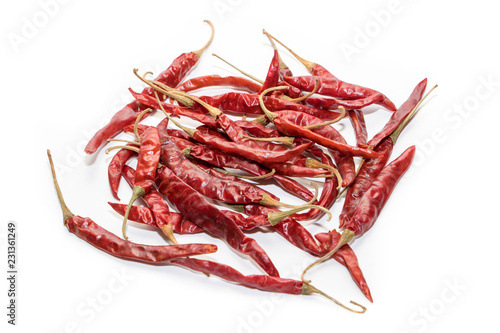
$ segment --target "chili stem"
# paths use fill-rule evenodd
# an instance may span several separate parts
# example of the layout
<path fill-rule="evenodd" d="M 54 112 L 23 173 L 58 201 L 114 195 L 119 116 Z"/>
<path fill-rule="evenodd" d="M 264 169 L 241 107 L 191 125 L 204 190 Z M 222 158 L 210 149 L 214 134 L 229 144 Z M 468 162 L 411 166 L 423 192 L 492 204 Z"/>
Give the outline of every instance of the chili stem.
<path fill-rule="evenodd" d="M 211 35 L 207 43 L 200 49 L 196 51 L 191 51 L 198 57 L 196 58 L 200 58 L 203 53 L 211 44 L 213 40 L 215 31 L 214 27 L 211 21 L 207 20 L 205 20 L 203 21 L 207 23 L 210 25 L 211 31 Z"/>
<path fill-rule="evenodd" d="M 265 90 L 259 95 L 259 103 L 261 108 L 267 117 L 271 122 L 279 115 L 275 113 L 268 110 L 264 103 L 263 98 L 266 94 L 272 91 L 288 89 L 288 87 L 286 86 L 279 86 L 277 87 L 272 87 Z"/>
<path fill-rule="evenodd" d="M 175 245 L 179 245 L 179 244 L 175 237 L 173 233 L 173 229 L 172 224 L 168 223 L 170 224 L 162 225 L 161 228 L 160 228 L 165 236 Z"/>
<path fill-rule="evenodd" d="M 138 198 L 144 196 L 145 192 L 144 188 L 143 188 L 139 186 L 134 186 L 133 188 L 133 192 L 130 200 L 124 215 L 124 217 L 122 225 L 122 232 L 124 239 L 128 241 L 129 238 L 126 234 L 126 227 L 130 211 L 133 204 L 137 199 Z"/>
<path fill-rule="evenodd" d="M 332 216 L 331 212 L 327 209 L 321 206 L 315 205 L 303 205 L 285 212 L 279 212 L 269 213 L 268 215 L 268 219 L 269 223 L 273 226 L 277 224 L 283 220 L 284 219 L 301 211 L 308 209 L 318 209 L 323 211 L 329 215 L 327 221 L 331 220 Z"/>
<path fill-rule="evenodd" d="M 134 145 L 140 145 L 140 143 L 136 141 L 132 141 L 123 139 L 116 139 L 112 138 L 114 139 L 107 139 L 108 142 L 123 142 Z"/>
<path fill-rule="evenodd" d="M 234 65 L 230 63 L 221 57 L 214 53 L 212 55 L 219 59 L 225 63 L 230 66 L 244 75 L 257 82 L 261 84 L 265 84 L 263 83 L 265 82 L 245 72 Z"/>
<path fill-rule="evenodd" d="M 219 168 L 213 168 L 219 172 L 223 173 L 223 174 L 239 178 L 251 180 L 257 180 L 266 179 L 273 176 L 275 173 L 275 169 L 272 169 L 269 173 L 258 176 L 248 176 L 236 174 L 229 172 L 226 170 Z M 183 150 L 184 155 L 188 157 L 189 156 L 189 152 L 184 152 L 187 148 Z"/>
<path fill-rule="evenodd" d="M 277 50 L 276 46 L 274 42 L 270 37 L 268 33 L 267 33 L 265 29 L 263 29 L 263 34 L 265 34 L 268 38 L 273 48 L 273 49 L 277 51 Z M 278 52 L 279 65 L 279 69 L 284 69 L 289 67 L 283 62 L 283 61 Z"/>
<path fill-rule="evenodd" d="M 134 124 L 134 133 L 137 139 L 137 141 L 139 145 L 141 144 L 141 140 L 138 131 L 138 125 L 140 121 L 144 115 L 145 114 L 154 110 L 150 108 L 148 108 L 140 113 L 136 119 L 135 123 Z"/>
<path fill-rule="evenodd" d="M 244 138 L 256 141 L 271 142 L 277 142 L 290 146 L 292 146 L 295 138 L 286 136 L 284 137 L 270 137 L 266 138 L 258 137 L 254 137 L 241 134 L 237 135 L 241 138 Z"/>
<path fill-rule="evenodd" d="M 316 79 L 314 89 L 310 92 L 305 95 L 302 96 L 294 99 L 288 99 L 288 101 L 296 103 L 298 103 L 310 97 L 315 94 L 319 87 L 319 80 Z M 342 119 L 341 117 L 339 120 Z"/>
<path fill-rule="evenodd" d="M 70 218 L 74 216 L 74 214 L 70 211 L 65 202 L 63 197 L 62 192 L 58 183 L 54 165 L 50 150 L 48 148 L 47 150 L 47 154 L 49 161 L 51 169 L 52 176 L 54 184 L 58 198 L 63 214 L 64 225 L 65 224 L 66 226 L 66 221 Z"/>
<path fill-rule="evenodd" d="M 337 180 L 338 183 L 337 190 L 340 189 L 342 182 L 342 178 L 338 170 L 335 168 L 331 166 L 318 161 L 312 158 L 307 158 L 306 161 L 306 167 L 315 168 L 321 168 L 326 169 L 332 171 Z"/>
<path fill-rule="evenodd" d="M 160 102 L 158 94 L 155 90 L 154 93 L 157 100 L 159 103 L 161 109 L 166 117 L 173 123 L 178 127 L 184 131 L 189 135 L 192 137 L 197 130 L 188 128 L 182 125 L 170 116 L 165 110 Z"/>
<path fill-rule="evenodd" d="M 352 312 L 357 313 L 362 313 L 366 312 L 366 307 L 365 307 L 358 303 L 351 300 L 350 303 L 355 305 L 361 308 L 361 310 L 352 309 L 320 290 L 308 283 L 304 283 L 302 287 L 302 290 L 303 294 L 307 295 L 312 294 L 318 294 L 323 296 L 330 300 L 336 304 Z"/>
<path fill-rule="evenodd" d="M 109 148 L 104 152 L 107 154 L 109 154 L 110 151 L 117 149 L 126 149 L 131 150 L 137 153 L 139 153 L 139 148 L 135 147 L 127 146 L 114 146 Z"/>
<path fill-rule="evenodd" d="M 330 121 L 325 122 L 317 124 L 310 125 L 308 126 L 304 126 L 304 128 L 309 129 L 313 129 L 322 127 L 336 123 L 345 117 L 346 113 L 346 111 L 344 107 L 343 106 L 339 106 L 340 111 L 341 109 L 341 114 L 336 118 Z"/>

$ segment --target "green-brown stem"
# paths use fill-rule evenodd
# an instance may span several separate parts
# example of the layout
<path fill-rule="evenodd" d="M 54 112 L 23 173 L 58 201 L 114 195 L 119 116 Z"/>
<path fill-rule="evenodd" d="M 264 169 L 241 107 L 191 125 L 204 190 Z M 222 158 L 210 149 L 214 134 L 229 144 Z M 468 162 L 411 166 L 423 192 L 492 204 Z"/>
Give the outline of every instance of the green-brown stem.
<path fill-rule="evenodd" d="M 153 109 L 149 108 L 143 111 L 138 115 L 134 124 L 134 133 L 137 139 L 138 144 L 140 145 L 141 143 L 140 134 L 139 136 L 138 129 L 138 125 L 144 115 L 145 114 L 153 111 Z"/>
<path fill-rule="evenodd" d="M 171 224 L 166 224 L 168 225 L 162 225 L 160 229 L 161 229 L 164 235 L 175 245 L 179 245 L 179 244 L 175 237 L 173 233 L 173 228 Z"/>
<path fill-rule="evenodd" d="M 266 138 L 258 137 L 254 137 L 241 134 L 237 135 L 241 138 L 244 138 L 256 141 L 269 142 L 277 142 L 290 146 L 292 146 L 295 138 L 286 136 L 284 137 L 264 137 Z"/>
<path fill-rule="evenodd" d="M 316 160 L 312 158 L 307 158 L 306 161 L 306 167 L 315 168 L 319 168 L 326 169 L 332 171 L 332 172 L 337 179 L 338 185 L 336 190 L 340 189 L 342 182 L 342 178 L 338 170 L 332 166 L 323 163 Z"/>
<path fill-rule="evenodd" d="M 207 43 L 200 49 L 196 51 L 192 51 L 197 57 L 199 59 L 203 53 L 210 45 L 213 40 L 215 30 L 213 25 L 211 21 L 207 20 L 203 20 L 210 25 L 211 29 L 211 35 Z"/>
<path fill-rule="evenodd" d="M 312 263 L 308 266 L 306 268 L 301 274 L 301 278 L 304 283 L 309 283 L 312 281 L 308 280 L 305 280 L 305 274 L 306 274 L 308 270 L 328 259 L 334 254 L 343 246 L 347 244 L 355 237 L 355 233 L 351 230 L 349 229 L 345 229 L 342 234 L 337 245 L 330 251 Z"/>
<path fill-rule="evenodd" d="M 231 67 L 238 71 L 242 74 L 255 81 L 261 84 L 261 86 L 265 82 L 261 80 L 252 75 L 245 72 L 234 65 L 230 63 L 221 57 L 214 53 L 212 55 L 219 59 Z"/>
<path fill-rule="evenodd" d="M 351 300 L 350 303 L 360 307 L 361 310 L 358 310 L 350 308 L 342 303 L 338 301 L 329 295 L 320 290 L 308 283 L 303 283 L 302 290 L 303 295 L 317 294 L 321 295 L 332 301 L 336 304 L 340 306 L 349 311 L 356 313 L 362 313 L 366 312 L 366 307 L 365 307 L 358 303 Z"/>
<path fill-rule="evenodd" d="M 160 102 L 159 97 L 156 91 L 154 91 L 155 96 L 159 104 L 162 111 L 167 118 L 178 127 L 184 131 L 189 135 L 190 135 L 192 138 L 197 130 L 189 128 L 186 127 L 182 125 L 174 119 L 167 113 L 163 107 Z"/>
<path fill-rule="evenodd" d="M 137 198 L 142 197 L 145 193 L 145 189 L 139 186 L 134 186 L 133 188 L 133 192 L 130 200 L 124 215 L 124 217 L 122 225 L 122 232 L 124 239 L 128 241 L 128 238 L 126 234 L 126 227 L 130 211 L 133 204 L 137 199 Z"/>
<path fill-rule="evenodd" d="M 108 142 L 122 142 L 134 145 L 139 145 L 140 147 L 140 143 L 136 141 L 132 141 L 123 139 L 119 139 L 111 138 L 112 139 L 107 139 Z"/>
<path fill-rule="evenodd" d="M 65 225 L 66 225 L 66 221 L 70 218 L 74 216 L 74 214 L 70 211 L 65 202 L 63 197 L 62 192 L 58 183 L 53 160 L 49 149 L 47 149 L 47 154 L 49 161 L 53 180 L 56 191 L 58 198 L 63 214 L 63 220 Z"/>
<path fill-rule="evenodd" d="M 268 110 L 264 103 L 263 98 L 266 94 L 272 91 L 288 89 L 288 87 L 286 86 L 280 86 L 276 87 L 272 87 L 265 90 L 259 95 L 259 102 L 260 106 L 264 113 L 271 122 L 278 116 L 278 114 L 270 111 L 271 110 Z"/>
<path fill-rule="evenodd" d="M 297 98 L 293 99 L 288 99 L 288 101 L 296 103 L 298 103 L 310 97 L 315 94 L 319 87 L 319 80 L 316 79 L 315 84 L 315 85 L 312 91 L 307 94 Z"/>
<path fill-rule="evenodd" d="M 304 128 L 309 129 L 313 129 L 322 127 L 330 125 L 336 123 L 345 117 L 346 113 L 346 111 L 344 107 L 343 106 L 339 106 L 340 111 L 341 109 L 341 114 L 336 118 L 330 121 L 325 122 L 317 124 L 310 125 L 308 126 L 304 126 Z"/>
<path fill-rule="evenodd" d="M 323 211 L 329 215 L 328 219 L 326 220 L 330 221 L 332 217 L 331 212 L 327 209 L 321 206 L 315 205 L 304 205 L 300 206 L 296 206 L 296 208 L 283 212 L 279 212 L 269 213 L 267 217 L 269 222 L 272 226 L 276 225 L 284 219 L 301 211 L 309 209 L 318 209 Z"/>
<path fill-rule="evenodd" d="M 273 48 L 273 49 L 277 51 L 277 50 L 276 46 L 274 42 L 270 36 L 264 28 L 263 30 L 263 34 L 265 34 L 268 38 Z M 279 69 L 287 69 L 288 67 L 283 61 L 278 52 L 279 64 Z"/>
<path fill-rule="evenodd" d="M 269 173 L 258 176 L 248 176 L 236 174 L 229 172 L 226 170 L 219 168 L 213 168 L 217 171 L 229 176 L 231 176 L 244 179 L 252 180 L 256 180 L 267 179 L 271 177 L 275 174 L 275 169 L 272 169 Z"/>
<path fill-rule="evenodd" d="M 137 153 L 139 153 L 139 148 L 135 147 L 127 146 L 114 146 L 109 148 L 104 152 L 107 154 L 109 154 L 110 151 L 117 149 L 126 149 L 131 150 Z"/>

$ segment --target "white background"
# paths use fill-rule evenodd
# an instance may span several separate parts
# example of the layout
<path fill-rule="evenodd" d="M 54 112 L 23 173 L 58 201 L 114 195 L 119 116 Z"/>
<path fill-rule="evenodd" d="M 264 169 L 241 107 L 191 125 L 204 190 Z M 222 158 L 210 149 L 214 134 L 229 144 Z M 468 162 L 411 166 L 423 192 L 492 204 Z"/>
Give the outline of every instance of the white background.
<path fill-rule="evenodd" d="M 310 331 L 365 332 L 375 330 L 390 332 L 490 331 L 498 325 L 498 244 L 499 220 L 496 209 L 499 199 L 497 130 L 500 83 L 497 11 L 491 1 L 453 2 L 422 0 L 378 1 L 245 1 L 241 0 L 177 1 L 69 1 L 44 9 L 41 4 L 51 1 L 2 2 L 0 13 L 2 53 L 2 118 L 1 265 L 6 273 L 6 224 L 11 220 L 17 223 L 18 250 L 17 327 L 6 324 L 7 286 L 5 277 L 0 278 L 0 322 L 10 332 L 158 332 L 243 332 Z M 365 315 L 352 314 L 317 296 L 280 296 L 241 287 L 175 267 L 158 267 L 120 260 L 99 251 L 69 233 L 63 225 L 45 154 L 49 147 L 61 169 L 60 182 L 69 207 L 77 214 L 88 216 L 119 235 L 121 220 L 105 203 L 113 200 L 106 183 L 107 158 L 102 150 L 96 158 L 84 156 L 83 148 L 89 137 L 129 99 L 127 87 L 141 88 L 131 69 L 159 72 L 181 53 L 198 49 L 207 39 L 209 30 L 203 19 L 211 19 L 217 29 L 214 42 L 191 75 L 237 74 L 209 54 L 215 52 L 259 78 L 264 78 L 273 51 L 261 31 L 264 27 L 307 59 L 320 63 L 344 80 L 381 90 L 400 106 L 420 80 L 427 77 L 430 85 L 440 85 L 396 144 L 393 158 L 413 143 L 419 147 L 412 171 L 401 181 L 373 229 L 353 244 L 375 301 L 371 305 L 358 290 L 345 269 L 335 262 L 329 262 L 310 274 L 316 285 L 346 303 L 352 299 L 369 307 Z M 298 278 L 298 272 L 313 259 L 274 233 L 252 234 L 267 251 L 284 277 Z M 211 242 L 219 245 L 219 253 L 206 257 L 230 264 L 247 274 L 260 273 L 258 268 L 217 240 L 204 235 L 178 237 L 180 242 Z M 153 244 L 165 244 L 158 232 L 131 223 L 128 229 L 131 240 Z M 366 114 L 370 137 L 380 129 L 391 114 L 383 110 Z M 307 228 L 313 233 L 337 227 L 335 218 L 328 224 L 324 219 Z M 307 72 L 281 48 L 284 60 L 298 76 Z M 353 145 L 354 141 L 348 119 L 336 126 Z M 124 202 L 131 192 L 125 185 L 119 191 Z M 356 54 L 346 54 L 340 46 L 356 48 Z M 39 27 L 27 33 L 27 22 L 36 23 Z M 24 38 L 20 44 L 11 43 L 13 38 Z M 332 211 L 337 217 L 341 202 Z M 294 200 L 283 194 L 283 200 Z"/>

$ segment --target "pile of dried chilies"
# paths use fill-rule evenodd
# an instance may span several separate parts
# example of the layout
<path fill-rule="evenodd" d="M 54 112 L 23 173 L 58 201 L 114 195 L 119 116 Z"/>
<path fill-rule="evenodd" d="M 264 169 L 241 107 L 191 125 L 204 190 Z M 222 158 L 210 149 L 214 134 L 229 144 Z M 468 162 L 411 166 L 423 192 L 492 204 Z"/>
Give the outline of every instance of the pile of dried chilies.
<path fill-rule="evenodd" d="M 367 308 L 351 301 L 357 308 L 347 307 L 311 285 L 304 275 L 311 267 L 331 258 L 345 266 L 364 295 L 372 302 L 371 294 L 355 255 L 348 243 L 372 227 L 398 181 L 410 166 L 415 152 L 415 146 L 409 148 L 399 157 L 388 163 L 394 145 L 402 130 L 413 117 L 424 97 L 426 79 L 419 83 L 404 104 L 398 108 L 383 94 L 375 90 L 342 81 L 320 65 L 304 60 L 264 30 L 275 51 L 265 81 L 245 77 L 209 75 L 184 80 L 214 38 L 214 26 L 207 20 L 212 30 L 211 37 L 201 50 L 182 54 L 163 72 L 153 80 L 134 72 L 147 86 L 140 94 L 131 90 L 134 100 L 114 115 L 107 125 L 97 132 L 84 149 L 90 155 L 110 141 L 125 141 L 126 145 L 113 147 L 107 150 L 120 149 L 111 160 L 108 170 L 109 182 L 112 194 L 118 200 L 118 190 L 122 176 L 134 190 L 129 204 L 109 203 L 114 210 L 123 216 L 123 238 L 109 232 L 90 219 L 73 215 L 66 206 L 57 182 L 51 156 L 48 151 L 54 182 L 63 212 L 65 224 L 71 232 L 100 249 L 117 257 L 149 263 L 171 263 L 260 290 L 292 294 L 321 294 L 350 311 L 363 313 Z M 318 258 L 305 269 L 300 280 L 281 278 L 271 259 L 262 247 L 246 233 L 260 228 L 275 231 L 292 244 Z M 264 273 L 246 276 L 229 266 L 212 261 L 192 258 L 192 255 L 214 253 L 218 248 L 211 244 L 179 244 L 174 234 L 192 234 L 204 232 L 221 239 L 234 249 L 249 256 Z M 173 245 L 157 246 L 137 244 L 129 241 L 125 231 L 128 220 L 159 228 Z M 346 190 L 343 208 L 339 218 L 342 234 L 334 230 L 313 235 L 299 222 L 323 218 L 340 195 Z M 375 103 L 393 113 L 382 130 L 369 141 L 362 109 Z M 282 203 L 278 197 L 258 186 L 259 180 L 270 181 L 308 203 L 296 207 Z M 310 72 L 310 76 L 294 76 L 279 55 L 274 41 L 278 42 L 295 56 Z M 332 125 L 345 117 L 349 118 L 355 133 L 356 145 L 350 145 Z M 321 195 L 314 194 L 294 177 L 324 177 Z M 216 96 L 194 96 L 193 91 L 208 87 L 231 88 L 229 92 Z M 167 117 L 156 126 L 147 126 L 139 122 L 159 109 Z M 188 117 L 202 124 L 196 128 L 188 128 L 179 123 L 179 116 Z M 122 132 L 133 134 L 134 140 L 111 139 Z M 134 201 L 141 196 L 147 206 L 133 206 Z M 126 164 L 137 155 L 137 166 L 135 170 Z M 231 209 L 221 210 L 213 201 L 223 204 Z M 360 162 L 357 171 L 354 157 L 359 157 Z M 247 115 L 256 115 L 252 121 Z M 169 122 L 177 126 L 169 128 Z"/>

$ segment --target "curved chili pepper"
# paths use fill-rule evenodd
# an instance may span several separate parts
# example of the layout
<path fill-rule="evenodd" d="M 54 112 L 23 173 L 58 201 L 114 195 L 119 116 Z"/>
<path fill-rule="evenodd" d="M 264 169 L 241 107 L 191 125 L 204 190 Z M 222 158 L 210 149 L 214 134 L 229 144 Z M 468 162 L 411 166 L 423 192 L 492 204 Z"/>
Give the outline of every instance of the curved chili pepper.
<path fill-rule="evenodd" d="M 271 87 L 273 87 L 277 85 L 279 80 L 279 56 L 277 50 L 274 50 L 273 58 L 272 58 L 267 74 L 265 81 L 261 88 L 258 92 L 258 94 L 260 94 L 265 90 Z"/>
<path fill-rule="evenodd" d="M 51 168 L 54 184 L 63 213 L 63 217 L 64 223 L 70 232 L 99 249 L 112 255 L 120 258 L 149 263 L 164 263 L 176 258 L 200 254 L 205 254 L 212 253 L 217 251 L 217 246 L 210 244 L 191 244 L 181 245 L 155 246 L 138 244 L 126 241 L 103 228 L 89 218 L 74 215 L 65 204 L 61 191 L 56 178 L 55 170 L 49 149 L 47 152 Z"/>
<path fill-rule="evenodd" d="M 330 153 L 336 162 L 340 173 L 342 176 L 342 186 L 349 186 L 355 178 L 356 174 L 354 160 L 352 156 L 342 154 L 339 150 L 329 149 Z M 323 122 L 321 119 L 301 112 L 283 111 L 274 111 L 285 119 L 299 126 L 303 127 L 320 124 Z M 325 126 L 317 128 L 311 129 L 311 131 L 331 140 L 347 145 L 346 141 L 340 133 L 332 126 Z"/>
<path fill-rule="evenodd" d="M 130 208 L 137 198 L 142 197 L 150 191 L 155 181 L 156 175 L 156 171 L 160 158 L 160 140 L 158 132 L 156 128 L 150 127 L 140 136 L 141 140 L 136 173 L 134 183 L 133 192 L 129 204 Z M 123 223 L 122 232 L 125 239 L 128 240 L 126 233 L 126 225 L 128 214 L 126 211 Z"/>
<path fill-rule="evenodd" d="M 280 137 L 279 132 L 274 129 L 270 128 L 267 127 L 259 123 L 257 123 L 245 120 L 236 120 L 235 122 L 239 127 L 243 129 L 249 134 L 256 137 Z"/>
<path fill-rule="evenodd" d="M 131 207 L 128 219 L 135 222 L 155 227 L 157 226 L 153 213 L 150 208 L 143 206 L 133 206 Z M 110 202 L 107 203 L 119 214 L 123 217 L 125 213 L 127 208 L 127 204 L 121 204 Z"/>
<path fill-rule="evenodd" d="M 368 146 L 372 147 L 376 147 L 383 139 L 391 134 L 411 112 L 415 108 L 422 98 L 424 92 L 426 88 L 427 83 L 427 79 L 424 79 L 416 86 L 407 101 L 397 109 L 397 111 L 391 115 L 391 117 L 382 130 L 378 133 L 368 142 Z"/>
<path fill-rule="evenodd" d="M 122 149 L 116 153 L 113 157 L 108 167 L 108 177 L 111 191 L 113 196 L 118 200 L 120 200 L 118 196 L 118 190 L 121 178 L 122 170 L 126 163 L 135 153 L 134 151 L 127 149 Z M 134 146 L 129 144 L 126 146 Z"/>
<path fill-rule="evenodd" d="M 98 148 L 106 142 L 106 140 L 120 133 L 124 127 L 134 123 L 139 113 L 148 108 L 137 101 L 133 101 L 115 114 L 109 122 L 92 137 L 85 148 L 85 153 L 90 154 L 96 152 Z M 173 61 L 171 65 L 156 78 L 156 80 L 168 86 L 177 86 L 180 82 L 195 65 L 205 50 L 210 44 L 213 39 L 214 31 L 212 23 L 206 19 L 206 22 L 212 27 L 212 34 L 208 42 L 200 50 L 182 54 Z M 153 96 L 153 91 L 150 87 L 143 89 L 143 93 Z"/>
<path fill-rule="evenodd" d="M 236 250 L 244 254 L 248 254 L 251 258 L 271 276 L 279 276 L 279 273 L 266 253 L 257 243 L 255 240 L 244 235 L 234 222 L 206 200 L 202 195 L 181 180 L 168 168 L 164 168 L 158 175 L 157 184 L 160 192 L 165 195 L 177 208 L 182 215 L 209 233 L 226 241 L 232 247 Z M 196 211 L 193 207 L 197 207 Z"/>
<path fill-rule="evenodd" d="M 365 121 L 363 113 L 361 110 L 352 110 L 348 111 L 348 115 L 355 132 L 357 146 L 363 148 L 367 147 L 367 130 Z"/>
<path fill-rule="evenodd" d="M 337 110 L 341 106 L 349 110 L 360 109 L 368 106 L 373 104 L 377 104 L 384 99 L 382 94 L 376 94 L 363 98 L 350 100 L 346 99 L 327 98 L 317 97 L 310 97 L 306 99 L 306 103 L 310 106 L 314 108 L 329 110 Z"/>
<path fill-rule="evenodd" d="M 261 85 L 245 78 L 241 77 L 230 76 L 222 77 L 218 75 L 207 75 L 193 78 L 185 81 L 176 87 L 176 89 L 181 90 L 187 92 L 203 88 L 210 87 L 218 87 L 225 86 L 244 91 L 252 93 L 256 93 L 261 89 Z"/>
<path fill-rule="evenodd" d="M 346 100 L 362 100 L 364 105 L 367 99 L 373 98 L 376 104 L 383 106 L 389 110 L 394 111 L 396 110 L 395 105 L 384 95 L 379 92 L 372 89 L 344 82 L 336 78 L 332 78 L 315 76 L 301 76 L 297 77 L 285 77 L 284 80 L 293 86 L 301 90 L 310 92 L 314 89 L 317 80 L 318 84 L 317 94 L 329 96 L 336 98 L 342 98 L 343 100 L 337 100 L 338 105 L 355 108 L 362 108 L 354 102 L 355 105 L 351 105 L 345 101 Z"/>

